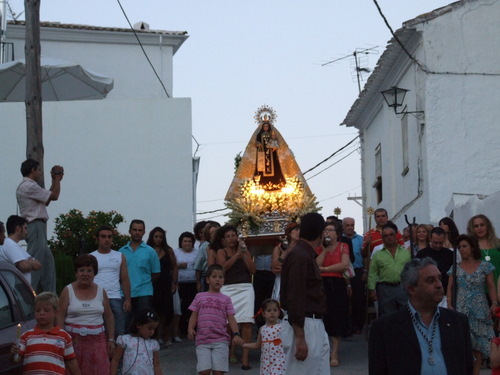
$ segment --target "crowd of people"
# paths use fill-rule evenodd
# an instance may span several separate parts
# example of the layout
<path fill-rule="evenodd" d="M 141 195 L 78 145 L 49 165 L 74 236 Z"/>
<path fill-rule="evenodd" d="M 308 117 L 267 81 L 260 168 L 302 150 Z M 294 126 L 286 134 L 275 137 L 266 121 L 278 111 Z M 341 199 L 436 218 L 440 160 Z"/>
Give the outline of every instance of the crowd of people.
<path fill-rule="evenodd" d="M 10 215 L 5 226 L 0 222 L 0 258 L 15 265 L 38 293 L 35 302 L 36 327 L 24 333 L 12 349 L 13 360 L 22 360 L 25 371 L 48 367 L 56 373 L 87 374 L 160 374 L 159 351 L 187 338 L 195 341 L 198 373 L 206 375 L 226 373 L 230 363 L 241 363 L 242 369 L 250 369 L 248 350 L 261 349 L 260 374 L 330 374 L 330 368 L 340 366 L 339 349 L 342 338 L 361 333 L 370 324 L 369 360 L 370 374 L 397 374 L 414 362 L 416 374 L 428 368 L 436 373 L 478 374 L 484 360 L 490 358 L 492 367 L 500 365 L 500 340 L 495 338 L 494 318 L 499 314 L 500 244 L 490 219 L 482 214 L 470 217 L 466 234 L 460 234 L 453 220 L 445 216 L 437 225 L 414 224 L 400 232 L 383 207 L 374 211 L 375 226 L 362 236 L 356 232 L 354 218 L 323 217 L 316 213 L 305 214 L 298 222 L 291 222 L 268 254 L 253 254 L 234 226 L 205 221 L 197 223 L 191 232 L 181 233 L 176 250 L 168 245 L 166 229 L 154 227 L 145 243 L 146 226 L 143 220 L 133 219 L 129 227 L 130 241 L 120 249 L 113 250 L 113 228 L 101 225 L 96 232 L 96 250 L 90 254 L 82 254 L 74 260 L 75 281 L 65 286 L 58 298 L 55 291 L 53 259 L 46 242 L 47 205 L 58 198 L 64 171 L 59 165 L 51 169 L 52 183 L 50 190 L 41 189 L 36 182 L 40 175 L 39 164 L 27 159 L 20 168 L 24 179 L 16 191 L 21 215 Z M 256 341 L 251 340 L 255 320 L 260 320 Z M 17 243 L 27 239 L 27 252 Z M 369 309 L 376 311 L 376 319 L 368 314 Z M 48 346 L 52 359 L 46 364 Z M 49 345 L 41 350 L 41 339 Z M 449 342 L 456 347 L 450 353 Z"/>

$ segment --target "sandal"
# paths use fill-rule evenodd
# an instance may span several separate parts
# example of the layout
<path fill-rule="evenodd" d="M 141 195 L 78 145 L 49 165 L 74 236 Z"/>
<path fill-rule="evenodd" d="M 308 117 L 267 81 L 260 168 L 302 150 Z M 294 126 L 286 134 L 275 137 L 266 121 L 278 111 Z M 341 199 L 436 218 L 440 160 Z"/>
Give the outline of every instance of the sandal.
<path fill-rule="evenodd" d="M 330 367 L 338 367 L 340 364 L 339 360 L 337 359 L 331 359 L 330 362 Z"/>
<path fill-rule="evenodd" d="M 237 364 L 238 363 L 238 359 L 235 357 L 230 357 L 229 362 L 229 363 L 233 364 Z"/>

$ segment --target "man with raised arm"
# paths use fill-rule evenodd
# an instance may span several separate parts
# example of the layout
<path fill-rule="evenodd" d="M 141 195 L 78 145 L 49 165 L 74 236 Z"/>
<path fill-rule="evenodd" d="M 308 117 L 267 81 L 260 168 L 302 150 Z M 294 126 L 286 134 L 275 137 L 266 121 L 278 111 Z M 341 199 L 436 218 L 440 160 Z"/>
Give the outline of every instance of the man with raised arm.
<path fill-rule="evenodd" d="M 46 224 L 49 217 L 46 208 L 51 202 L 59 198 L 61 187 L 61 181 L 64 175 L 64 169 L 60 166 L 54 166 L 51 170 L 51 175 L 52 181 L 51 186 L 48 191 L 37 184 L 42 175 L 39 162 L 32 159 L 28 159 L 21 164 L 21 172 L 23 179 L 16 191 L 17 201 L 21 216 L 25 218 L 28 222 L 28 242 L 27 252 L 42 264 L 42 270 L 32 272 L 31 282 L 33 289 L 37 292 L 45 291 L 56 292 L 56 276 L 54 259 L 52 253 L 47 244 L 47 229 Z"/>

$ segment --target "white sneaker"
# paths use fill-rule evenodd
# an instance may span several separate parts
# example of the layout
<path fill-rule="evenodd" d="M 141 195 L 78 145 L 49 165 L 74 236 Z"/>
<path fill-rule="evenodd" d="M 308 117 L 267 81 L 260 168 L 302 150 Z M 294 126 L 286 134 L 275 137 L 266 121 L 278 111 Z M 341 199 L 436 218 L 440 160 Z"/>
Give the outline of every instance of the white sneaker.
<path fill-rule="evenodd" d="M 181 338 L 177 336 L 177 337 L 174 338 L 174 342 L 181 343 L 182 341 L 182 339 Z"/>

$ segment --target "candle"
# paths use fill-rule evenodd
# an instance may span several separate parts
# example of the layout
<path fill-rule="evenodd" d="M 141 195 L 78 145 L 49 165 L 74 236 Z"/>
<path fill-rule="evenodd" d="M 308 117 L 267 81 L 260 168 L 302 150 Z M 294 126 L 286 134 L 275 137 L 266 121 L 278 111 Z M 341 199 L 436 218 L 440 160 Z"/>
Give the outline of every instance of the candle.
<path fill-rule="evenodd" d="M 17 325 L 16 340 L 16 344 L 18 347 L 20 343 L 21 329 L 21 324 L 19 323 Z M 17 352 L 14 357 L 14 361 L 17 362 L 19 362 L 19 355 Z"/>
<path fill-rule="evenodd" d="M 21 325 L 22 324 L 18 323 L 17 326 L 16 342 L 18 345 L 20 341 L 21 331 Z"/>

